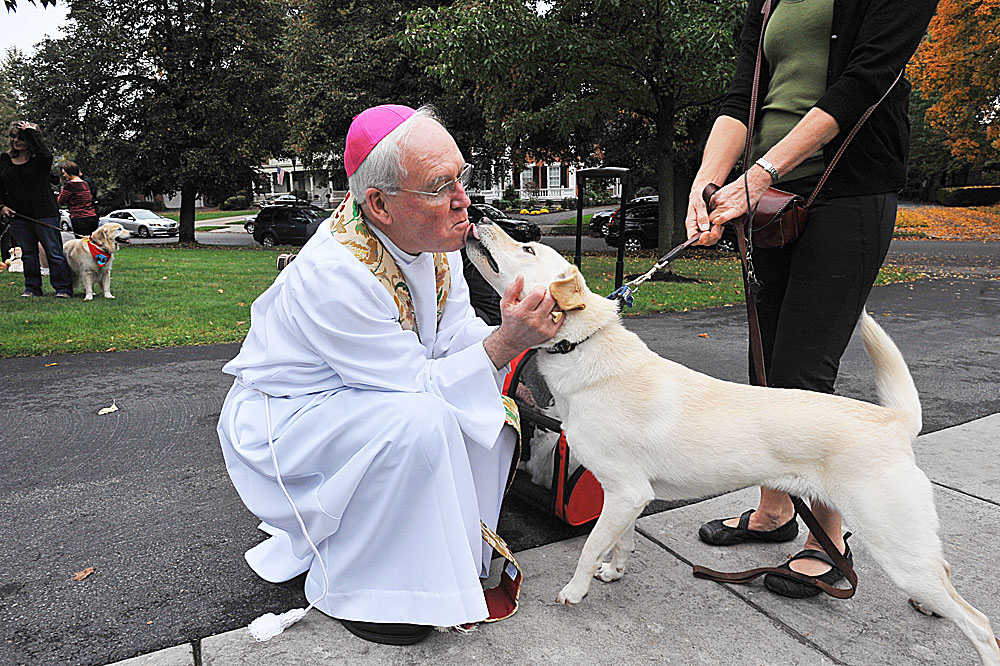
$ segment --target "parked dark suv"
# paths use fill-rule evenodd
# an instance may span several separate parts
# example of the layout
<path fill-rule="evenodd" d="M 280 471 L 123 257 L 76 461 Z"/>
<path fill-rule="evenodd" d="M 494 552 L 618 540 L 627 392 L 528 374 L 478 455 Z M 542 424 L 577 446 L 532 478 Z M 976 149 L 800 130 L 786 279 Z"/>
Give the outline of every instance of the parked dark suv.
<path fill-rule="evenodd" d="M 511 216 L 491 205 L 474 203 L 469 206 L 468 212 L 469 220 L 474 223 L 478 223 L 483 217 L 487 217 L 499 226 L 517 242 L 531 242 L 538 241 L 541 236 L 540 228 L 533 221 Z"/>
<path fill-rule="evenodd" d="M 261 208 L 254 221 L 253 236 L 256 241 L 265 246 L 272 246 L 282 244 L 303 245 L 315 231 L 321 221 L 329 217 L 329 212 L 311 205 L 269 205 Z"/>
<path fill-rule="evenodd" d="M 659 222 L 658 217 L 658 201 L 631 202 L 626 208 L 625 223 L 625 252 L 635 253 L 643 249 L 654 249 L 658 247 Z M 723 226 L 723 233 L 721 239 L 713 246 L 719 250 L 729 252 L 736 251 L 736 235 L 731 223 Z M 620 207 L 613 214 L 609 222 L 609 229 L 605 239 L 608 246 L 617 247 L 619 242 L 620 216 Z"/>

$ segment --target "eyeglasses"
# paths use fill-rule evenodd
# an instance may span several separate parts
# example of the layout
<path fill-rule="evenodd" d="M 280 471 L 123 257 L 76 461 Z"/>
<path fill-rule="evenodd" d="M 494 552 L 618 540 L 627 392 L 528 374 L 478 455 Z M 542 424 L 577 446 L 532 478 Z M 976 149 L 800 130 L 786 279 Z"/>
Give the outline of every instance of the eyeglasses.
<path fill-rule="evenodd" d="M 410 192 L 428 197 L 434 199 L 438 202 L 454 196 L 459 182 L 465 189 L 471 181 L 473 165 L 466 163 L 463 167 L 457 178 L 446 182 L 434 191 L 430 192 L 401 188 L 400 191 Z"/>

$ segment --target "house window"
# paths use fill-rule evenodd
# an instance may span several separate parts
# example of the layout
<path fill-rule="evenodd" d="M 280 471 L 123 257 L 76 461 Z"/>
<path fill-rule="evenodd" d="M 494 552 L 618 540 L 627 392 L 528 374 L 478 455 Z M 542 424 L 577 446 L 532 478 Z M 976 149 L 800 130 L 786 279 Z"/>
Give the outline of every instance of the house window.
<path fill-rule="evenodd" d="M 550 189 L 555 189 L 561 187 L 560 178 L 560 165 L 550 165 L 548 168 L 548 180 L 547 187 Z"/>
<path fill-rule="evenodd" d="M 521 172 L 520 183 L 521 181 L 521 188 L 527 188 L 529 184 L 532 180 L 532 169 L 526 169 Z"/>

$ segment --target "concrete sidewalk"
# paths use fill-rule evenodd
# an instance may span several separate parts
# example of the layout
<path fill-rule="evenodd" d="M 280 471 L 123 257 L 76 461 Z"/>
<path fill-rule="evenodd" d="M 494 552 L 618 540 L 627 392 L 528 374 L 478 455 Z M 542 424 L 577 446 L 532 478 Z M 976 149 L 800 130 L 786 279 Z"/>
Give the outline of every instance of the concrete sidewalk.
<path fill-rule="evenodd" d="M 793 544 L 747 545 L 724 549 L 705 546 L 694 535 L 705 519 L 738 514 L 756 502 L 756 489 L 747 489 L 643 518 L 638 523 L 637 549 L 622 580 L 611 585 L 595 581 L 587 598 L 576 608 L 555 604 L 556 594 L 570 578 L 583 544 L 584 536 L 517 553 L 525 575 L 519 611 L 512 618 L 465 635 L 435 632 L 426 642 L 410 647 L 377 646 L 351 636 L 339 623 L 316 611 L 268 643 L 256 643 L 241 629 L 120 662 L 119 666 L 264 666 L 321 662 L 378 666 L 404 663 L 465 664 L 696 664 L 811 665 L 934 664 L 938 666 L 979 663 L 972 646 L 951 622 L 921 615 L 908 607 L 907 598 L 874 564 L 861 541 L 853 542 L 860 581 L 857 596 L 844 602 L 824 596 L 798 602 L 771 595 L 758 581 L 745 586 L 725 586 L 692 578 L 691 562 L 730 572 L 777 563 L 801 547 L 802 536 Z M 1000 589 L 995 548 L 1000 541 L 1000 481 L 994 464 L 1000 451 L 1000 413 L 919 437 L 915 449 L 917 461 L 933 482 L 945 549 L 957 590 L 1000 628 Z"/>

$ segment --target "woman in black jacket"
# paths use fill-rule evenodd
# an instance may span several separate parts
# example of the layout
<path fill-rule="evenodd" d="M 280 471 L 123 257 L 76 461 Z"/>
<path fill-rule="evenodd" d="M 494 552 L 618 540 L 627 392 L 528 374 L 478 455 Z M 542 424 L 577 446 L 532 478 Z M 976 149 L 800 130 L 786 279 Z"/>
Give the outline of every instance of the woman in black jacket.
<path fill-rule="evenodd" d="M 711 132 L 689 197 L 687 233 L 706 232 L 698 244 L 714 244 L 727 221 L 739 222 L 748 210 L 771 184 L 808 198 L 833 156 L 866 110 L 890 91 L 848 145 L 809 211 L 809 223 L 797 241 L 778 249 L 752 248 L 752 262 L 761 287 L 757 303 L 767 378 L 770 386 L 832 393 L 840 361 L 888 249 L 894 228 L 897 194 L 904 184 L 909 144 L 907 112 L 909 83 L 898 76 L 918 45 L 935 10 L 937 0 L 750 0 L 740 40 L 736 75 Z M 701 540 L 719 546 L 751 541 L 772 542 L 794 540 L 798 530 L 793 507 L 787 494 L 762 487 L 759 507 L 736 518 L 715 520 L 700 527 Z M 759 40 L 767 9 L 750 163 L 713 197 L 714 209 L 710 215 L 701 194 L 708 183 L 724 183 L 744 151 Z M 811 534 L 803 550 L 782 566 L 833 584 L 842 577 Z M 840 515 L 832 508 L 815 502 L 811 509 L 836 546 L 850 557 L 842 532 Z M 764 581 L 769 590 L 790 597 L 812 596 L 820 591 L 817 587 L 769 574 Z"/>
<path fill-rule="evenodd" d="M 10 220 L 15 240 L 21 248 L 24 268 L 25 287 L 22 297 L 42 296 L 42 283 L 38 245 L 42 245 L 47 256 L 50 272 L 50 281 L 58 298 L 72 297 L 72 276 L 63 253 L 58 206 L 51 188 L 50 171 L 54 157 L 42 142 L 38 126 L 24 121 L 11 123 L 8 133 L 10 151 L 0 154 L 0 214 Z"/>

